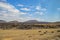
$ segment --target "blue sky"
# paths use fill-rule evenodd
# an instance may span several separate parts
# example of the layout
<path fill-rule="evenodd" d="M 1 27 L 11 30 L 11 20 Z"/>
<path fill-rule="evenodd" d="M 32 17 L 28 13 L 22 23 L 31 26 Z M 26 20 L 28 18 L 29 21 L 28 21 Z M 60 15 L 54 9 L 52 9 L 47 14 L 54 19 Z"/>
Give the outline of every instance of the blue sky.
<path fill-rule="evenodd" d="M 60 21 L 60 0 L 0 0 L 0 20 L 13 21 L 14 20 L 21 21 L 24 22 L 22 21 L 32 20 L 45 21 L 51 22 Z"/>

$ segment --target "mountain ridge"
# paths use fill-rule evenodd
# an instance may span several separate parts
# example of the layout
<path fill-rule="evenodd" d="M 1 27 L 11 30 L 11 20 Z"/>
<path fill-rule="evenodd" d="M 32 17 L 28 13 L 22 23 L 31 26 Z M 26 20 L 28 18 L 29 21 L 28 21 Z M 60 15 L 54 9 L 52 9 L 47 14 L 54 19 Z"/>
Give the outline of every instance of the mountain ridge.
<path fill-rule="evenodd" d="M 0 20 L 0 23 L 19 23 L 30 24 L 36 24 L 34 23 L 39 24 L 44 24 L 55 23 L 60 23 L 60 21 L 54 22 L 45 22 L 41 21 L 43 22 L 35 20 L 30 20 L 23 22 L 15 21 L 17 20 L 6 22 L 8 21 L 2 20 Z"/>

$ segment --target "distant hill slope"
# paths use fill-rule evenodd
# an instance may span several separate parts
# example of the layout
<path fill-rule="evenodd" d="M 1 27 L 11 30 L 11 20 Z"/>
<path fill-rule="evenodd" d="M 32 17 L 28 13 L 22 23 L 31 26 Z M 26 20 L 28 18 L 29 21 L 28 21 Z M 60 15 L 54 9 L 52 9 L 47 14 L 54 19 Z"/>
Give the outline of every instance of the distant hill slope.
<path fill-rule="evenodd" d="M 10 23 L 20 23 L 17 21 L 9 21 L 11 22 L 7 22 Z"/>
<path fill-rule="evenodd" d="M 3 20 L 0 20 L 0 23 L 15 23 L 26 24 L 60 24 L 60 21 L 56 22 L 42 22 L 35 20 L 30 20 L 23 22 L 15 21 L 11 21 L 7 22 Z"/>
<path fill-rule="evenodd" d="M 0 20 L 0 23 L 6 23 L 6 21 L 2 20 Z"/>
<path fill-rule="evenodd" d="M 22 23 L 29 24 L 47 24 L 51 22 L 42 22 L 35 20 L 29 20 L 25 22 Z"/>

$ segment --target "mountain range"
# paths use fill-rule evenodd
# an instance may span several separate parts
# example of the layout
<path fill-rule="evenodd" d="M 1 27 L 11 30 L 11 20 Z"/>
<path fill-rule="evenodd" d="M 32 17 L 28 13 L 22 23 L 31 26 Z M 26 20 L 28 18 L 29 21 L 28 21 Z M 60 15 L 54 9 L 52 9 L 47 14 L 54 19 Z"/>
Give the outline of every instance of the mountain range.
<path fill-rule="evenodd" d="M 42 22 L 35 20 L 29 20 L 24 22 L 12 21 L 6 22 L 8 21 L 0 20 L 0 23 L 19 23 L 30 24 L 44 24 L 55 23 L 59 23 L 60 25 L 60 21 L 54 22 Z"/>

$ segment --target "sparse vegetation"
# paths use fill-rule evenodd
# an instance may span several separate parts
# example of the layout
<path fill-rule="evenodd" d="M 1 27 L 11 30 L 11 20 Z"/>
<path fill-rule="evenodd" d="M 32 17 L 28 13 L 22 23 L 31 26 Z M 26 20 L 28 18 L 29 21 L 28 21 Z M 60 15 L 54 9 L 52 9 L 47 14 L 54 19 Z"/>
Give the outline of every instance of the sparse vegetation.
<path fill-rule="evenodd" d="M 60 40 L 60 32 L 55 32 L 58 30 L 60 30 L 60 29 L 35 29 L 33 30 L 0 30 L 0 40 Z M 53 31 L 55 33 L 50 33 Z"/>
<path fill-rule="evenodd" d="M 0 23 L 0 40 L 60 40 L 60 24 L 53 24 L 55 23 L 51 24 L 37 24 L 33 23 L 32 25 L 32 23 L 28 24 L 24 23 Z"/>
<path fill-rule="evenodd" d="M 40 29 L 45 28 L 43 29 L 54 28 L 60 28 L 60 24 L 26 24 L 14 23 L 0 23 L 0 29 L 15 29 L 13 28 L 18 29 Z"/>
<path fill-rule="evenodd" d="M 60 32 L 60 30 L 57 30 L 57 32 Z"/>

